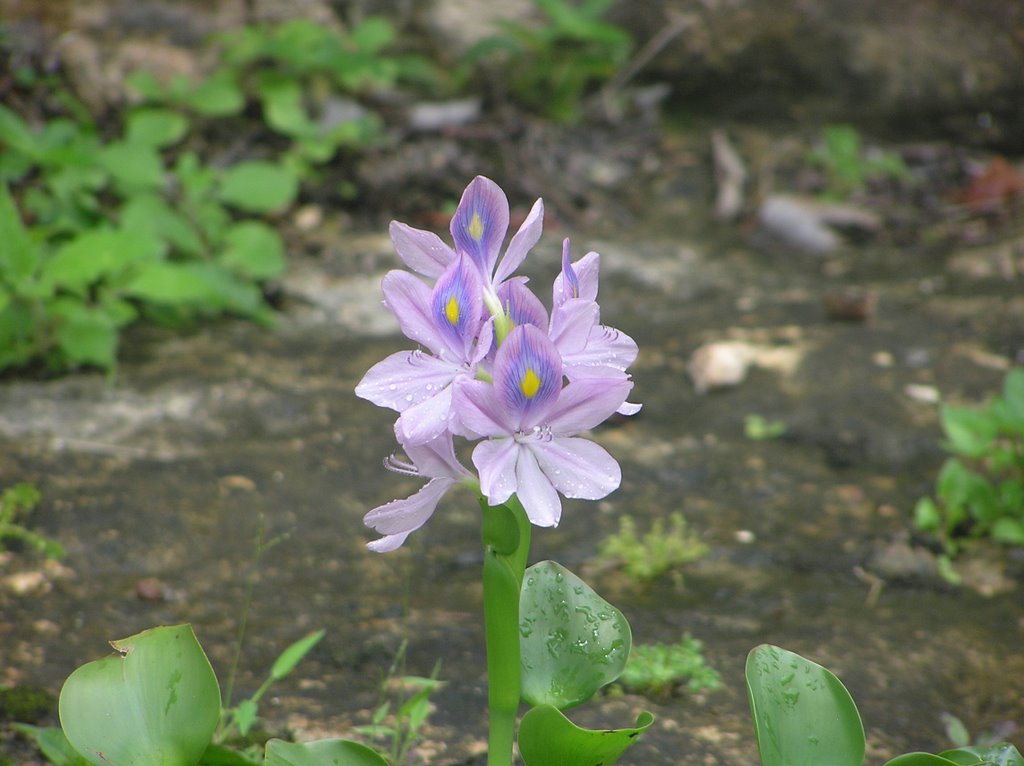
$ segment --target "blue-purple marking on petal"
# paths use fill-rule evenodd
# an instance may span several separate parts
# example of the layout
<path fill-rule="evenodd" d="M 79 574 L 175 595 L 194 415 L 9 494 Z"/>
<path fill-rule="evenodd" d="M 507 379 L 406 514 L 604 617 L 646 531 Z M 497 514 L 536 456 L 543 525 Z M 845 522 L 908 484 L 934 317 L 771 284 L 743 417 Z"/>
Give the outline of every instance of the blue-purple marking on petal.
<path fill-rule="evenodd" d="M 532 325 L 522 325 L 513 329 L 498 350 L 494 367 L 494 379 L 501 401 L 516 430 L 525 430 L 539 424 L 544 415 L 557 399 L 562 387 L 562 364 L 556 349 L 544 331 Z"/>

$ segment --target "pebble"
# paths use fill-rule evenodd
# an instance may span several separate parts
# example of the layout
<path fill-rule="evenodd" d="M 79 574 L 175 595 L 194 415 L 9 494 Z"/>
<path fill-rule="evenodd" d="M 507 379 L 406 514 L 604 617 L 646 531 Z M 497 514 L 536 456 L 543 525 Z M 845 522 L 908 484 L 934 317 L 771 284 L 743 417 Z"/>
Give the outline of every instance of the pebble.
<path fill-rule="evenodd" d="M 748 344 L 741 342 L 712 342 L 701 346 L 693 352 L 687 365 L 687 371 L 693 381 L 697 393 L 702 394 L 708 391 L 737 385 L 745 379 L 749 368 L 756 356 L 756 350 Z"/>

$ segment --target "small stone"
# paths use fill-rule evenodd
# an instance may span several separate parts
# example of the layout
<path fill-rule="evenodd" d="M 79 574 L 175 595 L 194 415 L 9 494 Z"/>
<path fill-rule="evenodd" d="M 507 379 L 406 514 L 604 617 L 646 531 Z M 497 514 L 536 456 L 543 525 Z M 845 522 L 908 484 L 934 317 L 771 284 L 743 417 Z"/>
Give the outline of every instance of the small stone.
<path fill-rule="evenodd" d="M 941 400 L 941 394 L 936 387 L 928 385 L 911 383 L 904 386 L 904 393 L 910 398 L 916 401 L 928 404 L 938 404 Z"/>
<path fill-rule="evenodd" d="M 822 296 L 822 300 L 826 315 L 829 319 L 841 321 L 864 322 L 874 314 L 877 301 L 874 294 L 857 288 L 843 288 L 829 291 Z"/>
<path fill-rule="evenodd" d="M 135 584 L 135 594 L 139 600 L 151 602 L 159 602 L 167 599 L 167 588 L 159 579 L 152 577 L 144 577 L 137 580 Z"/>
<path fill-rule="evenodd" d="M 750 345 L 740 342 L 713 342 L 704 345 L 695 350 L 687 365 L 687 371 L 693 381 L 697 393 L 702 394 L 708 391 L 737 385 L 745 379 L 749 368 L 756 356 L 756 351 Z"/>

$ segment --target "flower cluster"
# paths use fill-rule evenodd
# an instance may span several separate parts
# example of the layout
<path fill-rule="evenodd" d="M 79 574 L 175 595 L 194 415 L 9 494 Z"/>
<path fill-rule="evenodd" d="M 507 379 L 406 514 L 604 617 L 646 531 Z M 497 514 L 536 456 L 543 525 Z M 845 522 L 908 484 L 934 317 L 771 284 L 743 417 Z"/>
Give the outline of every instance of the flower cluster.
<path fill-rule="evenodd" d="M 543 203 L 538 199 L 502 255 L 501 251 L 510 224 L 507 197 L 493 181 L 477 176 L 466 189 L 450 224 L 454 249 L 435 234 L 392 221 L 390 232 L 397 254 L 412 272 L 395 270 L 383 277 L 384 304 L 396 317 L 403 333 L 421 348 L 397 352 L 372 367 L 354 390 L 358 396 L 399 413 L 394 432 L 409 462 L 388 458 L 388 468 L 429 479 L 425 486 L 409 498 L 393 501 L 369 511 L 363 521 L 384 536 L 368 544 L 375 551 L 393 550 L 430 518 L 443 494 L 458 482 L 477 487 L 491 505 L 501 504 L 516 494 L 533 525 L 556 526 L 561 514 L 560 496 L 598 500 L 619 487 L 619 464 L 599 445 L 579 436 L 616 413 L 631 415 L 640 407 L 625 400 L 633 384 L 626 371 L 637 355 L 637 346 L 629 336 L 601 324 L 597 301 L 599 257 L 594 251 L 570 263 L 568 240 L 564 240 L 561 271 L 554 281 L 550 314 L 516 270 L 542 235 Z M 472 453 L 475 476 L 455 456 L 454 435 L 478 442 Z"/>

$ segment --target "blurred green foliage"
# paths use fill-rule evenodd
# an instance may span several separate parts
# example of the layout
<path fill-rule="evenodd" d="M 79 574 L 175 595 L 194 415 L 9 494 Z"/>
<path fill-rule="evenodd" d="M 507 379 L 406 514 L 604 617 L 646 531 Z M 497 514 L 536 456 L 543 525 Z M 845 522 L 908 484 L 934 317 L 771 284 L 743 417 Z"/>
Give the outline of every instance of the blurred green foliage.
<path fill-rule="evenodd" d="M 25 517 L 35 508 L 41 498 L 39 491 L 34 485 L 26 483 L 18 483 L 4 490 L 0 497 L 0 549 L 5 540 L 17 540 L 52 558 L 58 558 L 64 555 L 64 549 L 60 544 L 24 526 Z"/>
<path fill-rule="evenodd" d="M 599 561 L 621 567 L 630 578 L 639 581 L 649 581 L 671 571 L 677 585 L 682 585 L 682 575 L 678 568 L 683 565 L 698 560 L 707 554 L 708 548 L 697 536 L 689 530 L 683 514 L 677 511 L 669 515 L 667 528 L 662 518 L 656 518 L 647 532 L 641 535 L 637 530 L 635 520 L 627 514 L 620 516 L 618 532 L 608 536 L 599 544 Z"/>
<path fill-rule="evenodd" d="M 845 198 L 863 189 L 869 180 L 876 178 L 890 178 L 899 179 L 908 177 L 908 170 L 901 157 L 896 153 L 865 149 L 860 133 L 855 127 L 845 124 L 828 125 L 823 129 L 821 143 L 810 153 L 810 160 L 825 171 L 827 179 L 827 196 Z"/>
<path fill-rule="evenodd" d="M 1024 546 L 1024 367 L 1009 370 L 1004 381 L 1002 394 L 993 397 L 982 407 L 943 406 L 940 414 L 945 440 L 943 446 L 950 455 L 943 465 L 936 480 L 935 497 L 925 497 L 918 501 L 913 515 L 918 528 L 938 535 L 948 556 L 955 556 L 970 538 L 988 538 L 1007 545 Z"/>
<path fill-rule="evenodd" d="M 630 691 L 652 695 L 667 695 L 684 683 L 691 693 L 720 689 L 721 684 L 718 672 L 706 664 L 703 655 L 703 643 L 685 633 L 678 643 L 633 645 L 627 665 L 617 682 Z"/>
<path fill-rule="evenodd" d="M 482 65 L 491 68 L 502 87 L 514 101 L 536 113 L 561 123 L 575 123 L 582 117 L 583 100 L 590 90 L 611 80 L 626 63 L 633 48 L 633 39 L 626 30 L 602 19 L 614 0 L 533 0 L 544 19 L 543 23 L 535 25 L 504 21 L 498 23 L 500 33 L 483 39 L 468 51 L 462 69 L 471 71 Z"/>

